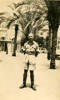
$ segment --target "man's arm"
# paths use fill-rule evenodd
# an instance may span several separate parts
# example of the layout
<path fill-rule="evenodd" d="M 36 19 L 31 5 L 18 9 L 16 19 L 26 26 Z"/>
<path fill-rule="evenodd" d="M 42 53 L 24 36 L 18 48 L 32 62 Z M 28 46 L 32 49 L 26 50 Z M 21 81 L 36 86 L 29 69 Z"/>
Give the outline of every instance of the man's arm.
<path fill-rule="evenodd" d="M 21 47 L 21 48 L 20 52 L 23 53 L 24 51 L 24 47 Z"/>
<path fill-rule="evenodd" d="M 21 51 L 20 49 L 20 52 L 25 54 L 26 52 L 26 42 L 23 47 L 22 45 Z"/>

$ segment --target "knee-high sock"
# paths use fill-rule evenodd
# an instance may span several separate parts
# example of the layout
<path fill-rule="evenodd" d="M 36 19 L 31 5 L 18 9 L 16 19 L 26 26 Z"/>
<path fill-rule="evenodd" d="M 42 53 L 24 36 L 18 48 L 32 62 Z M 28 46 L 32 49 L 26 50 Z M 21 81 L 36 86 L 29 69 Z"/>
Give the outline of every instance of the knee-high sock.
<path fill-rule="evenodd" d="M 30 75 L 31 83 L 31 87 L 33 87 L 34 83 L 34 72 L 32 71 L 30 71 Z"/>
<path fill-rule="evenodd" d="M 23 79 L 23 85 L 26 85 L 27 74 L 27 70 L 24 70 Z"/>

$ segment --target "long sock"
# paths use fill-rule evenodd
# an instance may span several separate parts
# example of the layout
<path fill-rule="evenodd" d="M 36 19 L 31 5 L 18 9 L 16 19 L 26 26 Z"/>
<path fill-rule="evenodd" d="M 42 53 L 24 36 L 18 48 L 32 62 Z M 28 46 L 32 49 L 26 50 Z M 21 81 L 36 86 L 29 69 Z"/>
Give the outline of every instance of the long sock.
<path fill-rule="evenodd" d="M 33 87 L 34 83 L 34 72 L 32 71 L 30 71 L 30 75 L 31 83 L 31 87 Z"/>
<path fill-rule="evenodd" d="M 27 77 L 27 70 L 24 70 L 23 79 L 23 85 L 27 86 L 26 85 L 26 81 Z"/>

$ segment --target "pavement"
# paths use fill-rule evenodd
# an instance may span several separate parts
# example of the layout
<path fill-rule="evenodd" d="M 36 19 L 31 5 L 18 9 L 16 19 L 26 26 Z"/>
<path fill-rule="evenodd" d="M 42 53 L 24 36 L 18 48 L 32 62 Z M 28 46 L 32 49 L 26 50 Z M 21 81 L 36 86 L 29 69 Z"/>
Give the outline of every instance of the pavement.
<path fill-rule="evenodd" d="M 56 62 L 56 68 L 55 70 L 51 69 L 49 69 L 50 63 L 50 62 L 51 61 L 47 60 L 47 56 L 45 52 L 45 55 L 44 53 L 40 53 L 37 58 L 36 63 L 37 61 L 36 69 L 34 73 L 35 75 L 35 84 L 37 91 L 34 91 L 29 87 L 23 89 L 19 89 L 19 86 L 21 86 L 23 78 L 24 61 L 24 55 L 20 53 L 17 53 L 16 57 L 12 57 L 12 54 L 11 53 L 7 55 L 6 56 L 5 52 L 0 52 L 0 100 L 60 100 L 60 62 L 58 59 Z M 28 70 L 28 73 L 27 84 L 31 85 L 30 84 L 30 74 Z"/>

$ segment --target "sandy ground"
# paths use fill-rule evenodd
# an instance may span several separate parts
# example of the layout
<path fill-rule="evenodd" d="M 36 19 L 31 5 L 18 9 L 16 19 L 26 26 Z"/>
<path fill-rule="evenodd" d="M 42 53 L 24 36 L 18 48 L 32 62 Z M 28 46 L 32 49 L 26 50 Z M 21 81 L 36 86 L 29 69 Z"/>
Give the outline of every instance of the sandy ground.
<path fill-rule="evenodd" d="M 49 69 L 50 60 L 49 62 L 47 59 L 47 55 L 42 53 L 38 55 L 40 56 L 37 57 L 37 62 L 36 69 L 34 73 L 35 73 L 35 83 L 37 90 L 38 91 L 33 91 L 32 89 L 28 87 L 24 89 L 19 89 L 19 87 L 22 83 L 23 77 L 24 61 L 24 55 L 22 54 L 17 53 L 17 56 L 16 57 L 12 57 L 11 54 L 6 55 L 4 52 L 0 52 L 0 100 L 60 100 L 60 62 L 58 59 L 56 62 L 56 68 L 55 70 L 51 69 Z M 30 73 L 28 72 L 27 84 L 28 82 L 30 85 Z"/>

